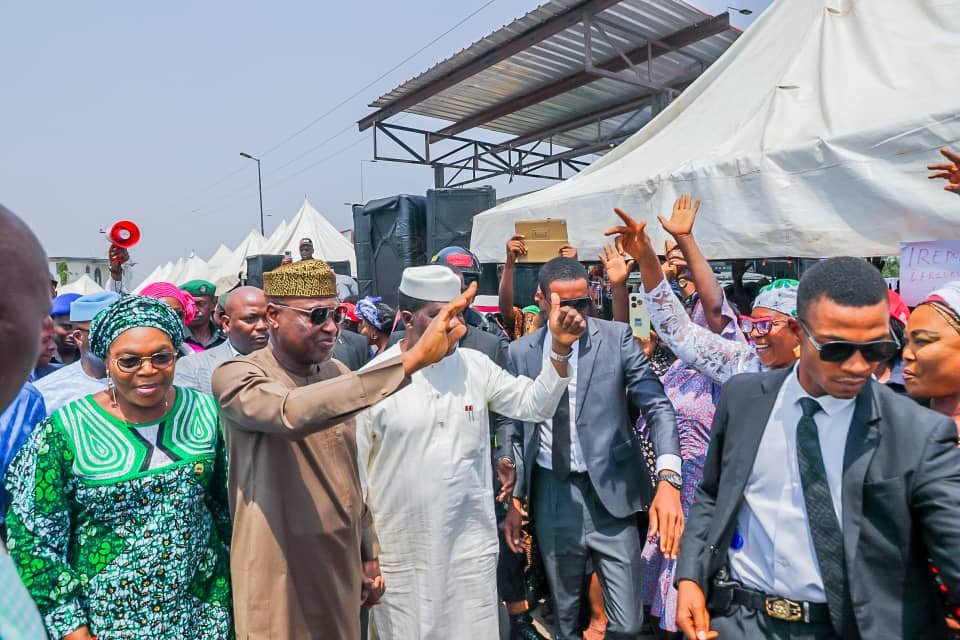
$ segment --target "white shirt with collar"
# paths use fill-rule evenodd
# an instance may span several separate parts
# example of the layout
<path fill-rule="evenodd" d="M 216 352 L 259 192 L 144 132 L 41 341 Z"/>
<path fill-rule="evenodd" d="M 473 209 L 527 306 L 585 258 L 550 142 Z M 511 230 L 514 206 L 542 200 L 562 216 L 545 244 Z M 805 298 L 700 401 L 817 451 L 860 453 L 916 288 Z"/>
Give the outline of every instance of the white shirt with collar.
<path fill-rule="evenodd" d="M 570 470 L 575 473 L 583 473 L 588 471 L 582 448 L 580 442 L 576 424 L 578 363 L 579 351 L 579 342 L 573 342 L 571 356 L 568 362 L 568 375 L 570 379 L 568 386 L 571 445 L 570 450 L 571 455 Z M 539 449 L 536 461 L 538 466 L 553 470 L 552 460 L 553 422 L 549 419 L 539 425 Z M 656 471 L 669 470 L 680 475 L 682 461 L 679 456 L 671 454 L 657 456 L 656 463 Z M 552 348 L 552 334 L 546 329 L 542 352 L 542 367 L 552 367 L 550 355 Z"/>
<path fill-rule="evenodd" d="M 802 415 L 799 399 L 811 396 L 801 387 L 796 366 L 781 387 L 761 439 L 754 464 L 744 490 L 744 501 L 737 517 L 737 531 L 743 542 L 741 549 L 730 548 L 728 555 L 732 577 L 747 586 L 769 594 L 813 602 L 827 602 L 807 519 L 796 446 L 797 427 Z M 845 447 L 854 412 L 856 399 L 840 399 L 825 395 L 814 399 L 823 407 L 815 416 L 822 455 L 834 509 L 842 528 L 842 478 Z"/>

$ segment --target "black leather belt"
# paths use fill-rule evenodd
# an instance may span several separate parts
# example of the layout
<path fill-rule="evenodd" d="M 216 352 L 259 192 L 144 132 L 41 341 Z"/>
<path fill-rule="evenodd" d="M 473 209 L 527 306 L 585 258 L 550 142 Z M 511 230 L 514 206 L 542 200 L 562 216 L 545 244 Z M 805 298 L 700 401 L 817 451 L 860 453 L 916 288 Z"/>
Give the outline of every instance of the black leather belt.
<path fill-rule="evenodd" d="M 754 610 L 764 612 L 769 618 L 790 622 L 815 623 L 830 623 L 829 609 L 826 603 L 813 603 L 768 595 L 758 591 L 741 587 L 729 587 L 732 592 L 732 602 Z"/>

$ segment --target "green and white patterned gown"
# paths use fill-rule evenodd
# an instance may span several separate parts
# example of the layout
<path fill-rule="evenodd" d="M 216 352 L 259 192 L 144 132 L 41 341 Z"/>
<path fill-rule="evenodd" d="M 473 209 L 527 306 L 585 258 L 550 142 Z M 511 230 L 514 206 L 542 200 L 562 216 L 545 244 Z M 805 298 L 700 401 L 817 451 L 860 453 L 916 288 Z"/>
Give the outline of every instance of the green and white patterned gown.
<path fill-rule="evenodd" d="M 189 389 L 177 388 L 176 400 L 169 414 L 157 423 L 128 424 L 109 415 L 89 396 L 63 406 L 38 427 L 13 463 L 6 477 L 12 500 L 7 517 L 9 550 L 25 585 L 41 611 L 50 637 L 56 640 L 85 624 L 99 640 L 181 639 L 214 640 L 233 637 L 228 549 L 231 537 L 226 485 L 226 458 L 214 398 Z"/>

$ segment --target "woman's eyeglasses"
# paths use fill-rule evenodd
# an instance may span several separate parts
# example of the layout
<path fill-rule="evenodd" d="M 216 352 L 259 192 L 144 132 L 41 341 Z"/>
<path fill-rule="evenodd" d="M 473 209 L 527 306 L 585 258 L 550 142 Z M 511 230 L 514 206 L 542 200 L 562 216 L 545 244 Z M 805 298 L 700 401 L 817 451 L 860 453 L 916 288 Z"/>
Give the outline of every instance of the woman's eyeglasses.
<path fill-rule="evenodd" d="M 838 363 L 848 361 L 858 350 L 866 361 L 875 363 L 889 360 L 899 352 L 900 344 L 894 340 L 879 340 L 861 343 L 841 340 L 822 343 L 816 341 L 803 321 L 798 321 L 810 342 L 818 352 L 821 360 L 827 362 Z"/>
<path fill-rule="evenodd" d="M 312 309 L 303 309 L 287 305 L 277 303 L 273 303 L 274 306 L 296 311 L 303 314 L 308 315 L 312 324 L 318 326 L 325 324 L 328 319 L 332 317 L 334 323 L 339 325 L 344 319 L 346 315 L 346 308 L 342 306 L 334 307 L 316 307 Z"/>
<path fill-rule="evenodd" d="M 757 336 L 765 336 L 769 334 L 774 326 L 787 323 L 787 320 L 776 320 L 772 317 L 762 317 L 756 318 L 749 316 L 741 315 L 739 319 L 739 325 L 743 334 L 750 335 L 755 331 Z"/>
<path fill-rule="evenodd" d="M 129 373 L 137 372 L 143 365 L 144 361 L 150 361 L 152 366 L 156 369 L 166 369 L 173 365 L 177 358 L 177 354 L 170 352 L 160 352 L 150 356 L 138 356 L 128 355 L 120 356 L 114 359 L 117 366 L 122 372 Z"/>

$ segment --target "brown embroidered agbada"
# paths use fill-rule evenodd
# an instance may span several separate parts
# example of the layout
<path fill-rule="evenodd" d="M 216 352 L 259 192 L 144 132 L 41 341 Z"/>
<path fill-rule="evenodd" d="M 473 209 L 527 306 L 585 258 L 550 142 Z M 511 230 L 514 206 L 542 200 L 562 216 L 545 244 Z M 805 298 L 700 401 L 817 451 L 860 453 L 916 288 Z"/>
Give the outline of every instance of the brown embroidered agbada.
<path fill-rule="evenodd" d="M 399 358 L 390 359 L 358 374 L 333 360 L 318 365 L 307 379 L 284 370 L 269 347 L 222 365 L 213 375 L 213 392 L 218 401 L 229 453 L 230 506 L 234 524 L 231 551 L 231 566 L 237 639 L 319 639 L 358 640 L 362 581 L 361 542 L 368 547 L 365 557 L 371 557 L 375 534 L 363 503 L 357 465 L 354 414 L 396 391 L 407 381 Z"/>

